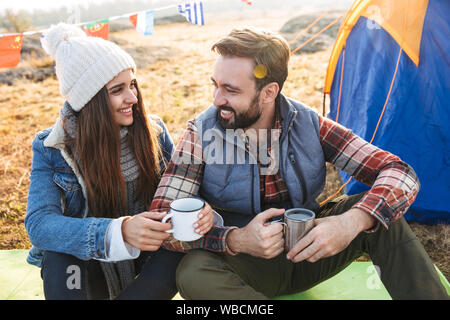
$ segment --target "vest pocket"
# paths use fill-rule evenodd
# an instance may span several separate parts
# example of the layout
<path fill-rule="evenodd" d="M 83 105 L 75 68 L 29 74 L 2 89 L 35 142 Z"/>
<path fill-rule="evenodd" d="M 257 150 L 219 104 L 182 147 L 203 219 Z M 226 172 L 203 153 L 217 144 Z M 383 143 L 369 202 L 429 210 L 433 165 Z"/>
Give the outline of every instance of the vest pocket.
<path fill-rule="evenodd" d="M 253 211 L 252 202 L 253 197 L 252 190 L 253 181 L 252 178 L 252 167 L 245 165 L 207 165 L 205 168 L 200 190 L 201 196 L 210 203 L 227 211 L 239 212 L 247 214 L 251 214 Z"/>

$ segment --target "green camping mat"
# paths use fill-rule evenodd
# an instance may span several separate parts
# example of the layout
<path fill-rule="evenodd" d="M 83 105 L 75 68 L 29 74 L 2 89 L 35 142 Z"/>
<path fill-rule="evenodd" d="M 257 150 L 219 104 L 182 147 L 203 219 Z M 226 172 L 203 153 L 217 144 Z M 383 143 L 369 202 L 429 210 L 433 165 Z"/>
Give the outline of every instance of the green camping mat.
<path fill-rule="evenodd" d="M 0 300 L 27 300 L 44 299 L 42 281 L 40 275 L 40 268 L 31 265 L 26 262 L 26 258 L 28 254 L 28 250 L 0 250 Z"/>
<path fill-rule="evenodd" d="M 285 300 L 356 300 L 360 299 L 369 300 L 387 300 L 391 298 L 381 282 L 372 263 L 370 262 L 354 262 L 341 272 L 335 276 L 306 291 L 300 293 L 279 297 L 276 299 Z M 40 268 L 27 264 L 26 259 L 29 250 L 0 250 L 0 300 L 23 300 L 44 299 L 42 281 L 40 277 Z M 436 267 L 442 282 L 450 296 L 450 284 Z M 180 299 L 179 294 L 174 299 Z"/>

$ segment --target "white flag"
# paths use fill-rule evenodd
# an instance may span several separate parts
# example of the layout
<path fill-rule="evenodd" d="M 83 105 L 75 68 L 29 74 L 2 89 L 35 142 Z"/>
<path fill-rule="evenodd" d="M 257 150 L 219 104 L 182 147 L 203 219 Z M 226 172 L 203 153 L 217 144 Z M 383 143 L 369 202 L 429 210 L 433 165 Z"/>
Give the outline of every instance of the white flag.
<path fill-rule="evenodd" d="M 201 1 L 193 1 L 182 4 L 178 4 L 178 12 L 185 17 L 187 21 L 191 22 L 193 24 L 200 25 L 204 25 L 203 5 Z"/>

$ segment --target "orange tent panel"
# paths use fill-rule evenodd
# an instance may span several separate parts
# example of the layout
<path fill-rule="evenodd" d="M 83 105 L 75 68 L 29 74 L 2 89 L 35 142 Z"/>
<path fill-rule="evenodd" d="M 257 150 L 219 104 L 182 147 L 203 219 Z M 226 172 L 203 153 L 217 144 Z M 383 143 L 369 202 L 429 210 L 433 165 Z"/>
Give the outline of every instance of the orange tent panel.
<path fill-rule="evenodd" d="M 420 45 L 422 34 L 423 24 L 429 0 L 417 0 L 413 1 L 403 0 L 357 0 L 352 6 L 347 13 L 347 15 L 341 27 L 331 54 L 326 76 L 324 88 L 324 93 L 330 93 L 334 73 L 340 54 L 353 27 L 361 16 L 368 18 L 368 21 L 374 21 L 390 34 L 415 64 L 419 64 Z M 369 29 L 372 26 L 368 24 Z M 377 27 L 374 23 L 373 27 Z"/>

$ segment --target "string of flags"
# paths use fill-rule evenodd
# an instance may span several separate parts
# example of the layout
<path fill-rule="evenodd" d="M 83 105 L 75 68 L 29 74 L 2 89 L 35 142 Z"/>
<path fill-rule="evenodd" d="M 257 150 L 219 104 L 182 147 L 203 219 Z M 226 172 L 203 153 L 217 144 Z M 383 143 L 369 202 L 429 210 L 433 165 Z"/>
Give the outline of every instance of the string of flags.
<path fill-rule="evenodd" d="M 187 3 L 178 5 L 178 13 L 182 15 L 186 18 L 186 20 L 193 24 L 200 25 L 204 25 L 203 5 L 201 1 L 194 1 Z"/>
<path fill-rule="evenodd" d="M 163 10 L 176 7 L 179 14 L 185 17 L 186 21 L 201 26 L 205 25 L 203 1 L 188 1 L 181 4 L 175 5 L 171 5 L 164 7 L 155 9 L 120 15 L 97 21 L 86 23 L 74 24 L 77 26 L 81 26 L 88 36 L 100 37 L 108 41 L 110 21 L 128 17 L 130 22 L 139 33 L 146 36 L 154 34 L 154 23 L 155 11 Z M 0 68 L 10 68 L 15 67 L 19 64 L 23 39 L 24 36 L 30 35 L 38 33 L 42 33 L 46 30 L 22 32 L 24 33 L 4 34 L 0 34 Z M 240 0 L 248 5 L 252 5 L 252 0 Z"/>
<path fill-rule="evenodd" d="M 153 34 L 154 22 L 154 14 L 155 14 L 153 10 L 148 10 L 150 11 L 141 12 L 130 16 L 129 19 L 132 24 L 138 32 L 146 36 L 148 35 L 152 35 Z"/>
<path fill-rule="evenodd" d="M 10 34 L 8 35 L 0 35 L 0 67 L 6 68 L 18 66 L 17 65 L 20 61 L 20 53 L 22 45 L 23 35 L 21 34 Z"/>
<path fill-rule="evenodd" d="M 86 24 L 84 27 L 85 32 L 88 36 L 99 37 L 100 37 L 106 40 L 108 39 L 109 31 L 109 19 L 105 19 L 103 20 Z"/>

